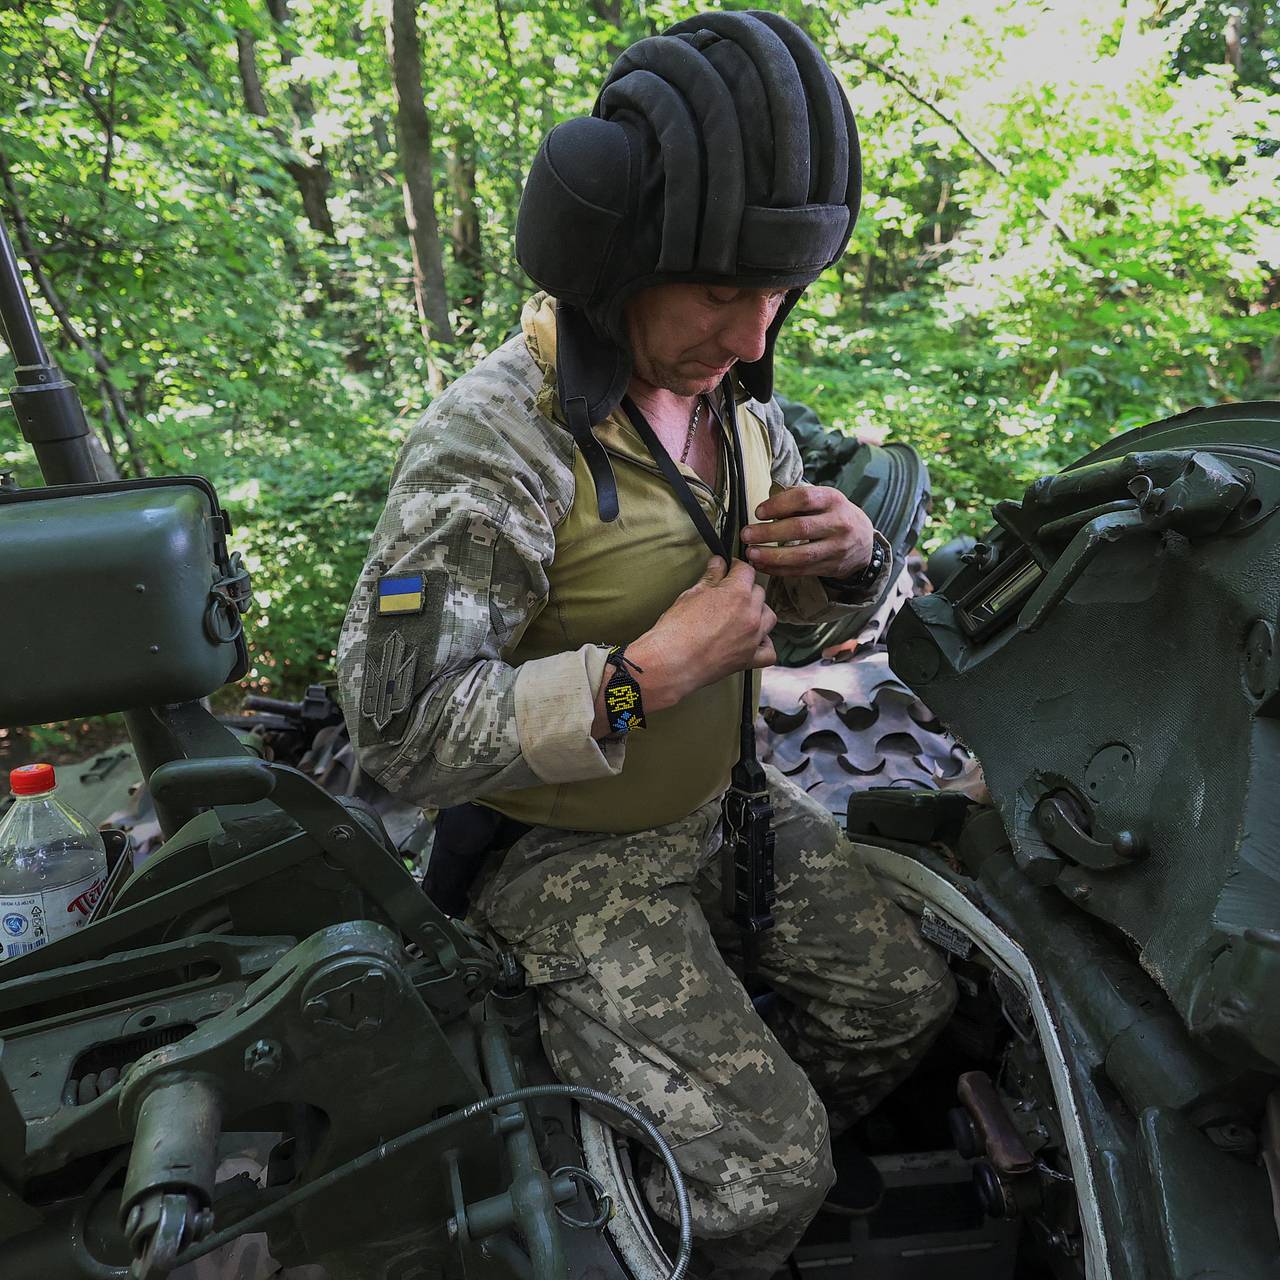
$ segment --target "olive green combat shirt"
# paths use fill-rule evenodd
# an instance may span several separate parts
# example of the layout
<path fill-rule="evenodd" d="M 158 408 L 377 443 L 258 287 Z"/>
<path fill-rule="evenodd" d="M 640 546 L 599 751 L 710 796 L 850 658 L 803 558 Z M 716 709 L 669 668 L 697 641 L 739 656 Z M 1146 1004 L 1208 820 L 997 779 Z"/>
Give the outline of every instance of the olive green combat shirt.
<path fill-rule="evenodd" d="M 679 820 L 724 791 L 738 752 L 742 677 L 735 675 L 698 690 L 622 739 L 595 740 L 591 733 L 608 645 L 636 640 L 704 571 L 710 551 L 621 410 L 595 428 L 616 476 L 621 515 L 611 524 L 599 521 L 591 475 L 560 418 L 556 397 L 554 301 L 540 293 L 524 306 L 521 332 L 456 382 L 427 409 L 406 440 L 339 642 L 338 669 L 347 722 L 362 766 L 387 788 L 427 808 L 476 799 L 530 825 L 627 833 Z M 736 405 L 750 512 L 770 494 L 802 482 L 802 463 L 776 405 L 743 400 Z M 816 578 L 765 578 L 770 606 L 787 621 L 828 621 L 845 612 L 870 613 L 892 577 L 889 563 L 867 591 L 848 603 L 834 603 Z M 712 491 L 690 468 L 677 463 L 713 525 L 724 519 L 731 444 L 722 427 L 719 493 Z M 404 593 L 388 613 L 378 583 Z"/>

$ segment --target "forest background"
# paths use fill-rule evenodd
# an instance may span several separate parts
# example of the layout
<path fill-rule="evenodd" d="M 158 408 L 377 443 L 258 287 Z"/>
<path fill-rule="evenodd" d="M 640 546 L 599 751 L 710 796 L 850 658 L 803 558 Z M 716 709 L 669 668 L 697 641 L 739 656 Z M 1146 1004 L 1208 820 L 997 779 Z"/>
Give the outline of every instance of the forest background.
<path fill-rule="evenodd" d="M 696 10 L 663 0 L 0 0 L 0 201 L 31 280 L 46 340 L 79 387 L 108 465 L 124 476 L 200 471 L 216 482 L 254 576 L 253 687 L 286 695 L 329 675 L 332 650 L 401 439 L 434 393 L 505 337 L 530 289 L 513 256 L 514 217 L 527 164 L 551 124 L 591 108 L 595 88 L 622 47 Z M 811 33 L 847 85 L 865 148 L 864 208 L 845 258 L 809 290 L 784 336 L 778 386 L 837 429 L 913 443 L 932 471 L 936 507 L 925 545 L 984 528 L 986 504 L 1073 460 L 1114 432 L 1207 402 L 1280 396 L 1280 2 L 1117 0 L 889 0 L 861 3 L 776 3 Z M 0 469 L 37 484 L 33 461 L 9 413 L 0 414 Z"/>

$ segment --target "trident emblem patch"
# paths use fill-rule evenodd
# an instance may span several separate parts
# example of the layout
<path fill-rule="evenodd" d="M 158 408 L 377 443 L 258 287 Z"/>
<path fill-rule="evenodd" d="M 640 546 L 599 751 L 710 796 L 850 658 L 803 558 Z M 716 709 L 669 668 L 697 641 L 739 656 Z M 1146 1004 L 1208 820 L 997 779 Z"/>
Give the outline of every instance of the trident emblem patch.
<path fill-rule="evenodd" d="M 417 658 L 416 650 L 405 657 L 405 642 L 399 632 L 391 632 L 364 683 L 364 692 L 361 705 L 361 714 L 370 720 L 379 731 L 384 730 L 393 718 L 408 708 L 412 690 L 412 684 Z"/>

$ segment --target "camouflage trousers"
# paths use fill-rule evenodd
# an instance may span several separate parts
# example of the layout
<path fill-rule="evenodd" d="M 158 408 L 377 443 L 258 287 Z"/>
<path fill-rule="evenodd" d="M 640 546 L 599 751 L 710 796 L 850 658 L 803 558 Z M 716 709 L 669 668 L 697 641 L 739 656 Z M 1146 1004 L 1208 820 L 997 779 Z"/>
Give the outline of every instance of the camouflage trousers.
<path fill-rule="evenodd" d="M 829 1138 L 869 1109 L 908 1074 L 951 1011 L 955 991 L 944 962 L 920 937 L 908 915 L 884 896 L 829 813 L 778 772 L 769 770 L 776 840 L 777 924 L 762 940 L 757 968 L 779 997 L 761 1017 L 731 966 L 740 959 L 740 935 L 720 910 L 717 801 L 681 821 L 634 834 L 614 835 L 535 827 L 514 845 L 479 897 L 476 916 L 513 949 L 538 995 L 543 1046 L 559 1079 L 617 1094 L 651 1116 L 671 1145 L 688 1186 L 696 1236 L 696 1273 L 722 1280 L 770 1277 L 791 1252 L 834 1181 Z M 643 1171 L 646 1196 L 659 1218 L 676 1222 L 675 1202 L 664 1168 L 648 1160 Z"/>

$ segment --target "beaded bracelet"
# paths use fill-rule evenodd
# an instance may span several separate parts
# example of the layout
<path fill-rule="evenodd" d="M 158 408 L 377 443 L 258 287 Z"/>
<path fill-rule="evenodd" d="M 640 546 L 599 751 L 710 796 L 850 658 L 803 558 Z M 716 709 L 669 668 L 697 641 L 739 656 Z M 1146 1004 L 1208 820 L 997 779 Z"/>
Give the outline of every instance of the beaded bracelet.
<path fill-rule="evenodd" d="M 624 646 L 612 645 L 606 657 L 606 663 L 615 668 L 607 681 L 605 692 L 605 706 L 611 732 L 616 735 L 626 734 L 634 729 L 646 727 L 640 687 L 632 672 L 642 673 L 642 669 L 625 657 Z"/>

